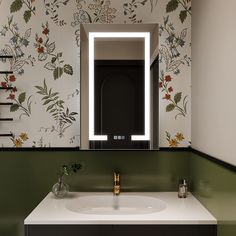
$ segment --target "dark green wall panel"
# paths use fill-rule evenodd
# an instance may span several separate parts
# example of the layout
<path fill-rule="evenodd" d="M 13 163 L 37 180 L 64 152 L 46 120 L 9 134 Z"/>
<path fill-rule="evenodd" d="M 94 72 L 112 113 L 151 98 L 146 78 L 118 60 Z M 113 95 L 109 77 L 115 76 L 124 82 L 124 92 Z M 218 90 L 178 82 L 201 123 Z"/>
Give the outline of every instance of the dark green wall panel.
<path fill-rule="evenodd" d="M 218 236 L 236 236 L 236 173 L 226 168 L 192 153 L 184 152 L 171 152 L 119 151 L 115 152 L 109 151 L 88 152 L 90 151 L 72 152 L 39 152 L 31 151 L 23 152 L 19 151 L 17 152 L 0 152 L 0 184 L 1 188 L 0 195 L 0 235 L 9 236 L 23 236 L 23 220 L 51 189 L 51 187 L 57 180 L 56 173 L 62 164 L 76 161 L 83 164 L 83 169 L 76 175 L 66 178 L 66 182 L 70 185 L 72 191 L 112 191 L 113 177 L 113 170 L 118 170 L 121 174 L 121 179 L 122 191 L 177 191 L 178 180 L 183 177 L 187 179 L 194 194 L 208 209 L 218 219 Z"/>
<path fill-rule="evenodd" d="M 236 172 L 204 158 L 196 154 L 192 153 L 191 156 L 191 169 L 192 187 L 194 195 L 199 199 L 202 203 L 216 218 L 218 222 L 218 236 L 236 236 Z"/>
<path fill-rule="evenodd" d="M 0 152 L 0 182 L 1 186 L 0 199 L 0 235 L 9 236 L 13 235 L 18 236 L 23 234 L 23 220 L 43 198 L 51 189 L 52 185 L 57 181 L 56 173 L 61 165 L 71 162 L 77 162 L 82 163 L 83 167 L 76 176 L 66 177 L 66 182 L 69 184 L 72 191 L 112 191 L 113 183 L 113 169 L 121 172 L 121 185 L 122 191 L 176 191 L 179 179 L 183 178 L 189 179 L 189 152 L 167 152 L 161 151 L 157 152 L 133 151 L 100 151 L 96 152 L 84 151 L 73 152 L 63 151 L 58 152 L 34 151 L 16 151 L 12 152 Z"/>

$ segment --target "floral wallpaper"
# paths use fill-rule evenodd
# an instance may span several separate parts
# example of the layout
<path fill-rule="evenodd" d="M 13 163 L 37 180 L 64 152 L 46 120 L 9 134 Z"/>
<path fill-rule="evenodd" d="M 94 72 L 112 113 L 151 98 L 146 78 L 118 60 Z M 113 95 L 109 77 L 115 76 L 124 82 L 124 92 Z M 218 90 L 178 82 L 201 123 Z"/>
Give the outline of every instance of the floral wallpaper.
<path fill-rule="evenodd" d="M 14 74 L 0 74 L 0 87 L 9 88 L 0 90 L 0 102 L 12 102 L 14 105 L 0 106 L 0 117 L 6 118 L 11 117 L 14 121 L 0 121 L 0 133 L 11 133 L 13 137 L 0 137 L 0 147 L 78 147 L 80 143 L 80 40 L 79 24 L 84 23 L 122 23 L 127 24 L 158 23 L 160 27 L 159 53 L 160 65 L 159 87 L 160 91 L 160 147 L 186 147 L 190 144 L 191 136 L 191 51 L 191 0 L 59 0 L 0 0 L 0 55 L 12 55 L 14 58 L 0 59 L 0 70 L 11 70 Z"/>

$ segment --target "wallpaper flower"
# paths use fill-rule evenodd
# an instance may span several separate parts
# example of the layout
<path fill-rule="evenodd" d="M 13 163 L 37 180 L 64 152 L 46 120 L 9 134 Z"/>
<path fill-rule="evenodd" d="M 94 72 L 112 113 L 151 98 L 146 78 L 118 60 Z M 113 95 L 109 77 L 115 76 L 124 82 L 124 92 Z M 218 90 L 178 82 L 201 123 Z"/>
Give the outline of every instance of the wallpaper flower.
<path fill-rule="evenodd" d="M 36 34 L 35 39 L 35 43 L 34 45 L 38 53 L 38 60 L 41 61 L 47 61 L 47 62 L 44 66 L 45 69 L 52 71 L 54 80 L 55 80 L 61 77 L 64 73 L 69 75 L 73 75 L 73 69 L 71 65 L 67 64 L 65 64 L 63 58 L 62 59 L 63 54 L 64 53 L 60 52 L 55 53 L 56 47 L 56 46 L 55 42 L 51 42 L 49 37 L 50 31 L 48 22 L 45 23 L 47 24 L 42 24 L 42 36 L 37 33 Z"/>
<path fill-rule="evenodd" d="M 160 147 L 187 147 L 191 139 L 190 133 L 191 111 L 191 0 L 185 0 L 56 0 L 1 0 L 0 5 L 0 55 L 13 55 L 12 59 L 0 58 L 0 69 L 13 71 L 13 74 L 0 74 L 0 87 L 12 89 L 0 90 L 0 102 L 13 102 L 10 107 L 0 106 L 0 115 L 13 117 L 14 121 L 10 124 L 2 121 L 0 131 L 2 133 L 12 133 L 13 137 L 0 139 L 0 145 L 4 147 L 78 147 L 80 143 L 80 36 L 79 27 L 81 23 L 110 24 L 117 23 L 122 24 L 159 23 L 159 78 L 158 82 L 160 90 L 159 106 L 160 114 Z"/>

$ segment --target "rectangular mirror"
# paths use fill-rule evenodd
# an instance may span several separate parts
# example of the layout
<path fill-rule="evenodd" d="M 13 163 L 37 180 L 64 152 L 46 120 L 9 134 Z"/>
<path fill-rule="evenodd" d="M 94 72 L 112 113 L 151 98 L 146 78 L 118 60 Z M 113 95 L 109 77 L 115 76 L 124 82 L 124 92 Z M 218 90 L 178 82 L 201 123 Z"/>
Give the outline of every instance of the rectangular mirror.
<path fill-rule="evenodd" d="M 148 149 L 146 150 L 158 149 L 159 134 L 158 129 L 158 70 L 158 24 L 141 24 L 137 25 L 121 24 L 114 24 L 110 25 L 104 24 L 82 24 L 80 29 L 81 43 L 81 140 L 81 144 L 80 149 L 84 150 L 111 149 Z"/>

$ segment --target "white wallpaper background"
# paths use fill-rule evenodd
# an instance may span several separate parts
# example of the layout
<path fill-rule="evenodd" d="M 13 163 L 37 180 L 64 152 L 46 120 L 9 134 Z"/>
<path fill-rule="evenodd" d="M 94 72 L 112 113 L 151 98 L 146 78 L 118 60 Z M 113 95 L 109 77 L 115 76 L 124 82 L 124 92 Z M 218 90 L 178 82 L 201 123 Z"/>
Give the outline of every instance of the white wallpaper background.
<path fill-rule="evenodd" d="M 0 133 L 12 133 L 13 137 L 0 137 L 0 147 L 78 147 L 80 142 L 80 53 L 80 38 L 79 27 L 80 23 L 158 23 L 160 27 L 160 77 L 158 82 L 160 87 L 160 147 L 188 147 L 191 139 L 191 21 L 191 0 L 185 0 L 43 0 L 1 0 L 0 5 L 0 55 L 13 55 L 13 59 L 0 59 L 0 70 L 12 70 L 13 74 L 6 75 L 0 74 L 0 87 L 14 87 L 10 90 L 0 90 L 0 102 L 14 102 L 13 106 L 0 106 L 0 118 L 13 117 L 14 121 L 0 121 Z"/>

